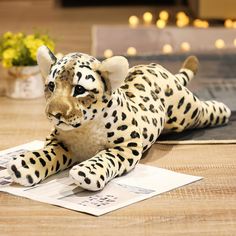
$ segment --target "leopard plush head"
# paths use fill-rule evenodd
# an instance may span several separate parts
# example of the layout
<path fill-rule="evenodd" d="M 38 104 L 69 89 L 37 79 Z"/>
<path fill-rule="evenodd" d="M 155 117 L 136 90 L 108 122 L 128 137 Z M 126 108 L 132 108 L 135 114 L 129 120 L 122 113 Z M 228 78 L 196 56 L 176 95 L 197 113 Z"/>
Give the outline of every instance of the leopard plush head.
<path fill-rule="evenodd" d="M 100 116 L 103 110 L 111 98 L 113 91 L 120 87 L 128 72 L 128 62 L 124 57 L 116 56 L 105 60 L 101 62 L 89 55 L 80 53 L 71 53 L 58 60 L 50 50 L 45 46 L 41 46 L 38 50 L 37 55 L 37 59 L 40 70 L 45 81 L 46 113 L 48 119 L 58 128 L 62 130 L 71 130 L 81 126 L 85 123 L 93 120 Z"/>

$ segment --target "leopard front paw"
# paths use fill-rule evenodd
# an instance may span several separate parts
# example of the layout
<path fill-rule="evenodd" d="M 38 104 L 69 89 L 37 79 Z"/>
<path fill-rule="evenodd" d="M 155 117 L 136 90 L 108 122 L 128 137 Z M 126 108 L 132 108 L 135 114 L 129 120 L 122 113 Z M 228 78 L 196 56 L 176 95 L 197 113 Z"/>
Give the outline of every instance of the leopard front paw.
<path fill-rule="evenodd" d="M 106 179 L 105 173 L 103 173 L 102 174 L 101 169 L 98 171 L 88 166 L 84 166 L 84 165 L 79 164 L 75 166 L 70 170 L 70 175 L 74 181 L 74 183 L 84 189 L 92 191 L 98 191 L 104 188 L 104 187 L 106 183 L 105 177 Z"/>
<path fill-rule="evenodd" d="M 42 179 L 40 175 L 40 170 L 37 170 L 31 163 L 27 163 L 22 157 L 18 156 L 18 157 L 13 159 L 8 163 L 7 168 L 8 172 L 10 175 L 13 181 L 14 182 L 24 186 L 32 186 L 40 182 Z"/>

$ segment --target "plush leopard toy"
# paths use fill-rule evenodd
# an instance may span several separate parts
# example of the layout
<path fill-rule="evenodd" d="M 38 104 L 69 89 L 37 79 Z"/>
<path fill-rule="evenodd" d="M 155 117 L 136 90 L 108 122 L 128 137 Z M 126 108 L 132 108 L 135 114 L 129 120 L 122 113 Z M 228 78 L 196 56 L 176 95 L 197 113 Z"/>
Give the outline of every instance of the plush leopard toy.
<path fill-rule="evenodd" d="M 47 117 L 55 127 L 49 138 L 46 139 L 45 147 L 41 150 L 22 154 L 8 163 L 8 170 L 13 180 L 21 185 L 28 186 L 35 185 L 49 176 L 72 166 L 70 174 L 76 184 L 85 189 L 94 191 L 101 190 L 112 179 L 132 170 L 141 158 L 143 153 L 153 145 L 161 132 L 180 132 L 186 129 L 223 125 L 227 123 L 231 113 L 228 107 L 221 103 L 214 101 L 202 102 L 185 87 L 197 71 L 198 67 L 198 60 L 192 56 L 187 58 L 178 74 L 174 75 L 158 64 L 140 65 L 129 69 L 128 62 L 124 57 L 116 56 L 105 60 L 101 62 L 91 56 L 80 53 L 71 53 L 58 60 L 47 47 L 43 46 L 38 49 L 37 59 L 42 74 L 45 79 L 46 111 Z"/>

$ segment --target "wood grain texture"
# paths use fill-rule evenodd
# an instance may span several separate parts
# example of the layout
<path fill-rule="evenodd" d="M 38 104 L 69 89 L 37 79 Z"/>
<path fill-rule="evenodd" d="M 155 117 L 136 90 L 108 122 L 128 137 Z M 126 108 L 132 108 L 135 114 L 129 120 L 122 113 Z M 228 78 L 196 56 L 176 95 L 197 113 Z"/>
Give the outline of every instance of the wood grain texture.
<path fill-rule="evenodd" d="M 135 204 L 100 217 L 96 217 L 81 213 L 3 193 L 0 193 L 0 236 L 24 236 L 28 235 L 55 236 L 67 235 L 72 236 L 85 236 L 90 235 L 108 236 L 135 235 L 139 236 L 154 235 L 179 235 L 183 236 L 196 235 L 212 235 L 216 236 L 227 235 L 236 235 L 236 145 L 163 145 L 155 144 L 142 161 L 143 163 L 185 173 L 204 176 L 204 180 L 189 185 Z M 64 52 L 75 50 L 86 52 L 90 52 L 91 38 L 90 30 L 93 23 L 125 23 L 129 14 L 140 14 L 148 8 L 105 8 L 58 9 L 52 10 L 53 5 L 51 0 L 36 1 L 24 0 L 0 0 L 0 33 L 9 30 L 17 31 L 22 30 L 28 32 L 32 31 L 32 27 L 41 28 L 47 28 L 58 40 L 58 49 Z M 13 100 L 0 97 L 0 146 L 1 150 L 37 139 L 43 140 L 45 136 L 50 130 L 50 126 L 44 115 L 44 99 L 38 99 L 29 101 Z"/>
<path fill-rule="evenodd" d="M 97 218 L 89 215 L 45 204 L 0 192 L 0 235 L 49 235 L 56 236 L 68 234 L 72 235 L 121 235 L 127 231 L 131 235 L 225 235 L 236 235 L 236 145 L 165 145 L 155 144 L 142 161 L 146 164 L 165 168 L 179 172 L 202 176 L 204 180 L 195 183 L 127 207 Z M 44 116 L 44 99 L 39 99 L 28 101 L 23 101 L 0 98 L 0 105 L 1 110 L 0 117 L 0 150 L 37 139 L 43 140 L 45 135 L 50 131 L 50 126 Z"/>

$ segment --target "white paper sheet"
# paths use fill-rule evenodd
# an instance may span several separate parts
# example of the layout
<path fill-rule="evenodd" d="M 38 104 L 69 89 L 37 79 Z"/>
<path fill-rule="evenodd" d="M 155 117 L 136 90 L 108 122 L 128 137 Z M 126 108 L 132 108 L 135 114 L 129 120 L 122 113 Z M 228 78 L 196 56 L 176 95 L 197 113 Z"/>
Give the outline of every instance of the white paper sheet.
<path fill-rule="evenodd" d="M 138 164 L 134 170 L 124 176 L 112 180 L 102 191 L 94 192 L 85 191 L 75 185 L 69 175 L 69 171 L 67 170 L 56 175 L 52 176 L 42 183 L 32 187 L 24 187 L 11 183 L 10 177 L 5 169 L 0 172 L 0 191 L 7 192 L 12 194 L 47 203 L 78 211 L 87 213 L 98 216 L 129 205 L 134 203 L 154 196 L 202 179 L 201 177 L 177 173 L 169 170 L 164 169 L 141 164 Z M 4 168 L 7 162 L 11 157 L 23 150 L 35 150 L 40 148 L 43 146 L 43 142 L 39 141 L 35 141 L 30 143 L 6 150 L 0 152 L 0 165 Z"/>

